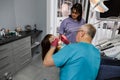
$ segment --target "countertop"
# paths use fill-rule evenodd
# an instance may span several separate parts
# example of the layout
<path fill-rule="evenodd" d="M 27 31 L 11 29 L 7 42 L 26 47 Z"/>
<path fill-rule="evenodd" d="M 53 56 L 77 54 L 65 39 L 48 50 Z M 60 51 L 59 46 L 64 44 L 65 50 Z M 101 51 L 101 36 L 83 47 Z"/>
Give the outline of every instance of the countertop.
<path fill-rule="evenodd" d="M 41 31 L 43 30 L 32 30 L 30 31 L 21 31 L 19 34 L 22 36 L 10 35 L 8 37 L 8 35 L 5 37 L 1 39 L 0 40 L 0 46 L 5 44 L 8 43 L 15 41 L 19 39 L 20 39 L 24 38 L 28 36 L 33 36 L 38 35 L 43 32 Z"/>

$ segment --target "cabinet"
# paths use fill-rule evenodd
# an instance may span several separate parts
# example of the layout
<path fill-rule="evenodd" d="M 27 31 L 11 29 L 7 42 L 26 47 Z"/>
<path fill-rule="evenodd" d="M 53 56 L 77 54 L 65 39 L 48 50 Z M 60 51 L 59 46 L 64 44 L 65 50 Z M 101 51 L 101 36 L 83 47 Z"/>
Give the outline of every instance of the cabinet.
<path fill-rule="evenodd" d="M 34 56 L 36 54 L 40 53 L 41 50 L 40 49 L 41 37 L 42 30 L 34 30 L 36 31 L 31 31 L 33 32 L 31 36 L 31 44 L 32 56 Z"/>
<path fill-rule="evenodd" d="M 12 43 L 7 44 L 2 46 L 0 46 L 0 77 L 2 77 L 6 72 L 10 72 L 13 73 L 14 72 L 12 67 L 13 67 L 15 66 L 11 63 L 13 63 L 12 54 L 13 53 L 12 49 L 11 45 L 12 47 Z"/>
<path fill-rule="evenodd" d="M 4 45 L 0 46 L 0 78 L 2 78 L 5 74 L 6 73 L 14 74 L 16 72 L 22 68 L 30 62 L 32 58 L 31 55 L 31 37 L 29 36 L 24 38 L 23 38 L 12 42 Z"/>
<path fill-rule="evenodd" d="M 21 39 L 13 42 L 13 53 L 14 59 L 15 71 L 17 71 L 21 68 L 25 66 L 25 65 L 31 61 L 31 37 L 28 37 Z"/>

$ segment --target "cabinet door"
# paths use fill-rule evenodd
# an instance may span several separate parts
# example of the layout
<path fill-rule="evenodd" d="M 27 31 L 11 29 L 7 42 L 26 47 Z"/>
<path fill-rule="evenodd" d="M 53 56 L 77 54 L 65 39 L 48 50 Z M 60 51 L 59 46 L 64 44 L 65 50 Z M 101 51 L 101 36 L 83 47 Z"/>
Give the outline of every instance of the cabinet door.
<path fill-rule="evenodd" d="M 18 60 L 16 62 L 15 60 L 16 67 L 16 71 L 20 70 L 22 68 L 28 64 L 31 60 L 32 59 L 30 53 L 32 53 L 28 51 L 24 54 L 19 56 L 18 58 L 18 56 L 14 57 Z"/>
<path fill-rule="evenodd" d="M 12 52 L 12 46 L 11 48 L 12 44 L 10 43 L 8 44 L 7 44 L 0 46 L 0 59 L 4 57 L 9 54 L 10 54 L 11 50 Z"/>
<path fill-rule="evenodd" d="M 13 45 L 14 49 L 21 48 L 19 47 L 29 46 L 30 48 L 31 42 L 30 38 L 31 39 L 30 37 L 25 37 L 27 38 L 23 38 L 13 42 Z"/>
<path fill-rule="evenodd" d="M 12 67 L 13 67 L 13 62 L 12 49 L 12 44 L 10 43 L 8 44 L 7 44 L 0 46 L 0 77 L 4 76 L 6 74 L 4 73 L 9 73 L 13 74 L 14 71 Z"/>
<path fill-rule="evenodd" d="M 32 57 L 31 56 L 31 37 L 30 36 L 16 41 L 13 43 L 13 46 L 14 50 L 13 48 L 14 54 L 13 52 L 15 66 L 15 71 L 17 71 L 24 67 L 26 65 L 30 62 Z"/>

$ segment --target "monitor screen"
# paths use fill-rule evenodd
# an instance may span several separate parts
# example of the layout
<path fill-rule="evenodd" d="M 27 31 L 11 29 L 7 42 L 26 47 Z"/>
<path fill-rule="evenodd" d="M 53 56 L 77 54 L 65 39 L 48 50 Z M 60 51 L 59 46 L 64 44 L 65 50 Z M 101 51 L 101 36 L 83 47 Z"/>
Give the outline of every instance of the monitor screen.
<path fill-rule="evenodd" d="M 117 19 L 119 17 L 120 19 L 120 0 L 106 0 L 105 2 L 104 0 L 104 4 L 107 8 L 108 7 L 109 10 L 107 12 L 101 13 L 98 12 L 97 14 L 97 18 L 100 19 L 107 19 L 105 18 L 112 19 Z"/>

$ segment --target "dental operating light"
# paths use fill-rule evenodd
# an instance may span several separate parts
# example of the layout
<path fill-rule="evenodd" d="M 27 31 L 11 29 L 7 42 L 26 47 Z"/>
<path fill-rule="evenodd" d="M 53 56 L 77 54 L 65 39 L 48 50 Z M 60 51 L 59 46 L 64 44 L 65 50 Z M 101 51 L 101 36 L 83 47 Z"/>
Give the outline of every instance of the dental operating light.
<path fill-rule="evenodd" d="M 98 12 L 104 13 L 104 12 L 108 11 L 108 9 L 104 4 L 103 2 L 107 0 L 90 0 L 90 3 L 92 7 L 92 10 L 94 10 Z"/>

